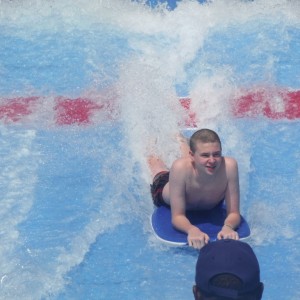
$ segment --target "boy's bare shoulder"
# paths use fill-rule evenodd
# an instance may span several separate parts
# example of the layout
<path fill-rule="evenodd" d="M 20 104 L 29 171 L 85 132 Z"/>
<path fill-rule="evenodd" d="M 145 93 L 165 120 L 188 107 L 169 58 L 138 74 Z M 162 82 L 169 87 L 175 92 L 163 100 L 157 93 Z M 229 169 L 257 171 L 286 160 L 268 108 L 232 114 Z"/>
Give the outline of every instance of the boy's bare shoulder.
<path fill-rule="evenodd" d="M 235 159 L 231 157 L 224 157 L 225 165 L 225 169 L 228 175 L 230 174 L 234 175 L 232 174 L 237 174 L 238 170 L 238 165 L 236 159 Z"/>
<path fill-rule="evenodd" d="M 237 164 L 237 162 L 235 158 L 231 157 L 224 157 L 225 164 L 229 166 L 236 166 Z"/>
<path fill-rule="evenodd" d="M 184 157 L 186 158 L 180 158 L 175 160 L 172 165 L 171 170 L 184 171 L 186 171 L 192 168 L 191 160 L 192 159 Z"/>

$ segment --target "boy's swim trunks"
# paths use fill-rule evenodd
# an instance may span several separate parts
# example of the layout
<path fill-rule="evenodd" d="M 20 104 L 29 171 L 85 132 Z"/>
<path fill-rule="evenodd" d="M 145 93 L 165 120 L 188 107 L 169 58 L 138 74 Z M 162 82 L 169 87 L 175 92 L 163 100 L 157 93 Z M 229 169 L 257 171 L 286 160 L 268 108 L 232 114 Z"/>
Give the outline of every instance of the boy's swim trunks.
<path fill-rule="evenodd" d="M 162 195 L 163 190 L 164 186 L 168 183 L 169 179 L 169 172 L 167 171 L 163 171 L 156 174 L 156 175 L 153 180 L 153 184 L 149 186 L 152 188 L 151 189 L 151 193 L 154 205 L 158 206 L 167 205 L 164 201 Z"/>

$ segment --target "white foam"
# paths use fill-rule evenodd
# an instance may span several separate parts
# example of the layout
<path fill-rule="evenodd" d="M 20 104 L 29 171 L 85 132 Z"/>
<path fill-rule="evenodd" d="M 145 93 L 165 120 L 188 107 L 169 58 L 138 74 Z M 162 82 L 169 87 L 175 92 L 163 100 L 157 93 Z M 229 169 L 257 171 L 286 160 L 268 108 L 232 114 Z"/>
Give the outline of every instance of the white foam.
<path fill-rule="evenodd" d="M 35 130 L 28 130 L 1 128 L 2 135 L 6 135 L 5 143 L 11 138 L 12 144 L 2 144 L 0 149 L 6 149 L 8 154 L 4 159 L 0 183 L 4 194 L 0 204 L 3 228 L 8 228 L 1 233 L 5 242 L 1 246 L 1 285 L 3 298 L 18 299 L 22 297 L 36 299 L 61 292 L 66 283 L 65 276 L 72 268 L 80 264 L 98 236 L 124 222 L 127 213 L 132 212 L 131 217 L 142 218 L 149 207 L 146 201 L 150 202 L 150 195 L 146 196 L 147 183 L 140 193 L 146 199 L 138 209 L 133 209 L 136 200 L 132 198 L 125 204 L 123 191 L 129 193 L 128 188 L 130 175 L 135 176 L 134 166 L 137 163 L 142 165 L 145 182 L 149 180 L 146 162 L 147 155 L 152 151 L 161 156 L 168 166 L 180 153 L 175 137 L 176 133 L 183 128 L 179 124 L 186 113 L 179 104 L 174 84 L 183 83 L 187 80 L 186 66 L 192 63 L 211 33 L 234 26 L 241 27 L 254 27 L 253 32 L 259 30 L 253 25 L 261 21 L 273 23 L 284 22 L 284 26 L 299 26 L 300 14 L 299 1 L 278 0 L 270 1 L 259 0 L 255 1 L 219 0 L 202 6 L 195 1 L 181 1 L 175 11 L 168 11 L 164 9 L 153 10 L 130 1 L 116 0 L 77 0 L 51 1 L 37 0 L 35 1 L 0 1 L 0 23 L 5 33 L 11 36 L 19 36 L 29 40 L 44 32 L 70 34 L 82 31 L 82 40 L 86 31 L 99 31 L 109 27 L 108 33 L 119 32 L 128 42 L 133 54 L 115 64 L 114 68 L 119 68 L 119 80 L 114 87 L 118 95 L 119 117 L 123 125 L 124 148 L 130 153 L 131 160 L 125 162 L 127 169 L 119 170 L 118 176 L 109 168 L 118 164 L 118 159 L 124 159 L 123 155 L 111 148 L 112 157 L 107 157 L 106 166 L 102 175 L 114 179 L 116 192 L 115 198 L 103 200 L 87 224 L 72 241 L 67 249 L 64 244 L 58 251 L 57 260 L 50 266 L 43 264 L 39 265 L 32 249 L 26 249 L 32 260 L 29 266 L 23 267 L 15 249 L 23 243 L 16 226 L 27 217 L 34 200 L 33 192 L 36 181 L 36 171 L 39 163 L 38 154 L 32 147 L 35 136 Z M 189 95 L 193 98 L 192 109 L 198 114 L 197 127 L 209 127 L 219 132 L 222 139 L 225 152 L 230 152 L 237 158 L 240 168 L 242 193 L 247 193 L 251 154 L 249 148 L 249 142 L 240 130 L 231 120 L 229 99 L 236 90 L 234 72 L 229 66 L 219 65 L 210 71 L 210 76 L 202 72 L 196 73 Z M 248 216 L 253 222 L 253 235 L 258 237 L 257 244 L 270 237 L 270 228 L 274 226 L 282 236 L 291 239 L 294 235 L 288 222 L 283 228 L 276 227 L 273 217 L 276 213 L 270 204 L 254 205 Z M 41 103 L 37 109 L 38 114 L 31 115 L 29 120 L 38 126 L 45 120 L 53 127 L 53 97 L 49 97 L 46 102 Z M 86 42 L 87 62 L 99 70 L 100 77 L 101 66 L 94 65 L 95 54 Z M 210 65 L 203 59 L 197 66 L 201 72 Z M 268 43 L 255 50 L 259 52 L 276 46 Z M 275 107 L 278 112 L 282 110 L 282 101 L 276 101 Z M 91 191 L 91 197 L 101 193 L 101 185 L 98 189 Z M 275 62 L 271 61 L 265 69 L 272 71 Z M 293 213 L 285 206 L 279 207 L 288 214 Z M 265 219 L 269 225 L 267 232 L 263 231 Z M 31 285 L 26 288 L 24 284 L 30 277 Z M 275 220 L 279 220 L 282 216 L 277 214 Z M 86 87 L 87 93 L 91 87 Z"/>
<path fill-rule="evenodd" d="M 22 295 L 22 284 L 21 279 L 24 274 L 21 257 L 18 253 L 24 242 L 24 237 L 20 236 L 18 226 L 26 219 L 34 201 L 34 191 L 37 178 L 37 170 L 39 163 L 39 154 L 32 146 L 35 136 L 35 130 L 12 129 L 0 126 L 1 137 L 0 141 L 1 157 L 0 189 L 1 193 L 0 209 L 1 225 L 1 238 L 2 242 L 0 247 L 1 289 L 0 298 L 14 298 L 16 291 Z"/>

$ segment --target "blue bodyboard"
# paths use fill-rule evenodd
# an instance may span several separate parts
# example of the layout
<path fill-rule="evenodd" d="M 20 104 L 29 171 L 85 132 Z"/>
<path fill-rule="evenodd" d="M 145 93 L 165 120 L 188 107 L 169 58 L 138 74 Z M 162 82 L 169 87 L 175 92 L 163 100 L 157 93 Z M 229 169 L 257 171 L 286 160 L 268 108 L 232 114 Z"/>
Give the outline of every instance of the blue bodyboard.
<path fill-rule="evenodd" d="M 151 224 L 154 232 L 157 238 L 162 241 L 170 245 L 179 246 L 187 245 L 187 234 L 183 232 L 176 230 L 173 226 L 171 222 L 171 211 L 169 207 L 163 206 L 155 208 L 155 209 L 151 217 Z M 217 235 L 220 231 L 224 223 L 226 216 L 226 208 L 222 205 L 218 205 L 217 207 L 211 210 L 207 211 L 187 211 L 186 215 L 190 222 L 204 232 L 209 236 L 211 241 L 217 240 Z M 246 220 L 241 216 L 241 221 L 240 225 L 236 230 L 238 233 L 241 240 L 246 238 L 250 236 L 250 229 L 248 224 Z"/>

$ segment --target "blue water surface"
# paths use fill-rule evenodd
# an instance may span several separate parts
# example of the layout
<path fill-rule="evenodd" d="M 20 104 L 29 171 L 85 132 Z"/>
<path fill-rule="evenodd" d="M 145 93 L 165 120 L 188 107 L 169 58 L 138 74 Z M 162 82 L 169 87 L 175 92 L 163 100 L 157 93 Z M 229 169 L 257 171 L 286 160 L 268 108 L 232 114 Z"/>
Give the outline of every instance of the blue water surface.
<path fill-rule="evenodd" d="M 270 17 L 262 13 L 259 1 L 236 1 L 236 5 L 247 5 L 251 18 L 231 12 L 235 18 L 222 13 L 231 2 L 177 1 L 168 1 L 168 10 L 150 10 L 158 5 L 158 1 L 147 1 L 147 8 L 141 3 L 132 3 L 96 1 L 90 11 L 87 3 L 66 0 L 37 8 L 32 3 L 26 8 L 16 6 L 9 16 L 0 15 L 0 101 L 18 96 L 51 96 L 78 97 L 113 89 L 119 96 L 120 118 L 103 122 L 99 120 L 87 125 L 58 126 L 51 118 L 53 104 L 47 97 L 30 118 L 16 123 L 1 123 L 0 199 L 1 229 L 0 266 L 0 299 L 193 299 L 192 290 L 197 251 L 187 248 L 171 248 L 162 244 L 153 237 L 149 223 L 152 207 L 149 188 L 140 158 L 135 152 L 146 143 L 139 137 L 132 140 L 131 131 L 126 118 L 133 118 L 132 123 L 144 133 L 137 109 L 142 101 L 147 116 L 147 106 L 159 117 L 159 122 L 168 124 L 171 116 L 159 106 L 153 105 L 156 97 L 161 95 L 161 102 L 167 101 L 162 91 L 169 88 L 179 96 L 190 95 L 201 81 L 206 84 L 224 76 L 230 86 L 250 89 L 259 86 L 299 91 L 300 84 L 298 51 L 300 40 L 299 22 L 295 21 L 289 5 L 298 5 L 293 1 L 281 2 L 281 11 L 268 5 Z M 300 166 L 298 141 L 300 137 L 298 120 L 257 118 L 237 118 L 225 116 L 213 120 L 213 128 L 220 132 L 225 154 L 235 156 L 239 163 L 241 178 L 241 211 L 249 222 L 252 232 L 249 242 L 255 251 L 261 266 L 261 277 L 265 285 L 264 300 L 284 299 L 295 300 L 300 298 L 298 290 L 299 276 L 299 186 Z M 187 35 L 199 26 L 208 27 L 192 58 L 183 63 L 180 54 L 175 61 L 182 65 L 183 76 L 168 59 L 176 54 L 176 46 L 181 40 L 174 32 L 186 26 L 186 11 L 199 14 L 198 21 L 185 30 Z M 147 79 L 144 86 L 139 79 L 150 71 L 166 75 L 163 82 Z M 223 92 L 223 86 L 215 84 L 212 89 L 206 88 L 207 103 Z M 38 26 L 32 21 L 42 13 L 47 17 Z M 210 126 L 212 121 L 208 112 L 198 112 Z M 142 96 L 149 91 L 145 88 L 147 82 L 153 92 L 147 99 Z M 208 15 L 211 24 L 201 23 L 202 17 Z M 0 5 L 3 13 L 12 2 Z M 62 15 L 71 16 L 72 22 L 62 20 Z M 141 95 L 128 102 L 128 94 L 136 95 Z M 51 19 L 56 26 L 45 27 Z M 130 90 L 124 87 L 124 74 Z M 100 16 L 94 19 L 93 11 Z M 160 138 L 166 134 L 157 132 Z"/>

